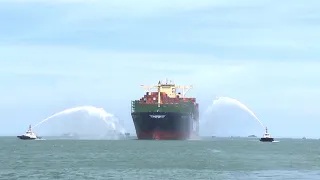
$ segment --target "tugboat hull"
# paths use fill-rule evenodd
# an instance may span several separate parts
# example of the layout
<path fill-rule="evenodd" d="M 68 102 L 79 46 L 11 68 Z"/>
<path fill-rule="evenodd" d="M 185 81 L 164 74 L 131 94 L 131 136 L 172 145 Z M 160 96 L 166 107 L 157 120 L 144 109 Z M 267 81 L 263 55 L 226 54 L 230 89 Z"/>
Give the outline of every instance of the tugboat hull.
<path fill-rule="evenodd" d="M 274 140 L 274 138 L 260 138 L 260 141 L 263 142 L 273 142 Z"/>
<path fill-rule="evenodd" d="M 34 140 L 38 138 L 36 138 L 25 136 L 18 136 L 16 137 L 22 140 Z"/>

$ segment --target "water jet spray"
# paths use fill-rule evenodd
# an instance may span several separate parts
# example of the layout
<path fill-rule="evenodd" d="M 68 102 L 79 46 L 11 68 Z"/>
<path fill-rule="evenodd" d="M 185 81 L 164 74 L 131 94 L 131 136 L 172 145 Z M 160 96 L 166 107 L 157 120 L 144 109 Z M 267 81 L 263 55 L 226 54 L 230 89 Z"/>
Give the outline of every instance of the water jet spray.
<path fill-rule="evenodd" d="M 79 106 L 81 107 L 77 107 L 66 109 L 60 112 L 54 114 L 48 117 L 36 124 L 36 125 L 32 127 L 35 128 L 46 122 L 51 119 L 58 116 L 65 115 L 80 111 L 84 111 L 88 113 L 90 117 L 91 116 L 96 116 L 98 117 L 105 122 L 107 126 L 113 130 L 120 132 L 121 134 L 125 134 L 126 131 L 125 130 L 122 125 L 121 126 L 117 118 L 115 118 L 113 114 L 107 113 L 103 108 L 99 108 L 92 106 Z"/>
<path fill-rule="evenodd" d="M 212 112 L 216 106 L 220 106 L 219 105 L 224 103 L 225 104 L 233 104 L 248 112 L 251 116 L 253 116 L 256 121 L 260 124 L 262 128 L 266 128 L 265 127 L 263 124 L 253 112 L 246 106 L 239 101 L 233 98 L 227 97 L 216 97 L 215 101 L 214 99 L 212 105 L 209 107 L 208 108 L 205 113 L 207 114 Z"/>

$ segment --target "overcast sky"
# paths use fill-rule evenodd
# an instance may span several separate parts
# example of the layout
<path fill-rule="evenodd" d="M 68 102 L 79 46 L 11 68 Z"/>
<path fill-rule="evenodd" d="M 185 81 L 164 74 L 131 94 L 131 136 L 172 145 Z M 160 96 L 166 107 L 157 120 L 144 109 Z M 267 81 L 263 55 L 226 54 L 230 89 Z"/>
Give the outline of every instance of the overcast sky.
<path fill-rule="evenodd" d="M 160 79 L 169 78 L 182 85 L 194 85 L 194 89 L 190 91 L 189 96 L 195 96 L 200 104 L 202 119 L 207 116 L 203 113 L 217 95 L 235 98 L 249 107 L 269 129 L 273 136 L 319 137 L 320 115 L 319 53 L 320 29 L 320 1 L 272 0 L 204 0 L 200 1 L 182 0 L 138 0 L 134 1 L 120 0 L 109 1 L 61 0 L 2 0 L 0 4 L 0 83 L 0 126 L 5 126 L 0 134 L 13 135 L 24 132 L 29 124 L 34 124 L 55 113 L 68 108 L 84 105 L 90 105 L 103 108 L 109 113 L 115 114 L 125 125 L 129 132 L 133 133 L 134 129 L 130 113 L 130 101 L 141 97 L 145 93 L 139 86 L 143 84 L 155 84 Z M 201 128 L 201 134 L 244 135 L 263 133 L 257 122 L 247 113 L 233 105 L 224 104 L 211 116 L 211 125 Z"/>

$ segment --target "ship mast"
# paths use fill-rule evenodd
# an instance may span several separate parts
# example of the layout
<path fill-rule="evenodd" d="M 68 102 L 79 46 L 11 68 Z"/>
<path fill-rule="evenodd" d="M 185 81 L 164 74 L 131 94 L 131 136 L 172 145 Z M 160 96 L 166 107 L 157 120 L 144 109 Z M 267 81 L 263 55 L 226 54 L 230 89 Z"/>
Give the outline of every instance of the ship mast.
<path fill-rule="evenodd" d="M 161 97 L 160 98 L 161 94 L 161 83 L 159 80 L 158 85 L 158 107 L 160 107 Z"/>
<path fill-rule="evenodd" d="M 268 132 L 268 128 L 266 126 L 266 135 Z"/>

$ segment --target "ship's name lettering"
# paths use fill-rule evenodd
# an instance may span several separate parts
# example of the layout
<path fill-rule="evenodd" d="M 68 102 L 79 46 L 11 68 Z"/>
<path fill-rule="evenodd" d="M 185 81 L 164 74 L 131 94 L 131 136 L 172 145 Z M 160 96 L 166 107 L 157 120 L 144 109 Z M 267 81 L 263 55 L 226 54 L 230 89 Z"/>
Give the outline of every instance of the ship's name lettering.
<path fill-rule="evenodd" d="M 157 118 L 158 119 L 163 118 L 167 115 L 148 115 L 152 118 Z"/>

